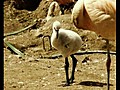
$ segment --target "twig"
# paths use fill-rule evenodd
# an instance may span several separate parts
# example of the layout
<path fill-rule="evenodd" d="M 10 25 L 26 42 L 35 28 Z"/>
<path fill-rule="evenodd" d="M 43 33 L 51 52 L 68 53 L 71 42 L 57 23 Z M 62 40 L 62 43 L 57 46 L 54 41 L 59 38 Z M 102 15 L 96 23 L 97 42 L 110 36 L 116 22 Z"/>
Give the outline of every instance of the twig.
<path fill-rule="evenodd" d="M 98 54 L 96 53 L 101 54 L 107 54 L 107 51 L 101 51 L 103 50 L 99 51 L 101 50 L 97 51 L 96 50 L 94 51 L 79 51 L 73 55 L 79 55 L 92 54 Z M 62 55 L 60 54 L 55 54 L 51 56 L 43 56 L 39 58 L 46 59 L 54 59 L 62 57 Z M 111 50 L 110 54 L 115 55 L 116 55 L 116 52 L 112 52 Z"/>
<path fill-rule="evenodd" d="M 89 54 L 93 54 L 97 53 L 102 54 L 107 54 L 107 51 L 99 50 L 96 50 L 92 51 L 79 51 L 73 55 L 80 55 Z M 110 51 L 110 54 L 116 55 L 116 52 Z"/>
<path fill-rule="evenodd" d="M 4 34 L 4 38 L 5 37 L 17 34 L 26 30 L 32 27 L 37 23 L 37 19 L 35 19 L 33 24 L 30 25 L 20 30 L 13 32 Z"/>
<path fill-rule="evenodd" d="M 60 54 L 55 54 L 51 56 L 43 56 L 39 58 L 46 59 L 54 59 L 62 57 L 62 55 Z"/>

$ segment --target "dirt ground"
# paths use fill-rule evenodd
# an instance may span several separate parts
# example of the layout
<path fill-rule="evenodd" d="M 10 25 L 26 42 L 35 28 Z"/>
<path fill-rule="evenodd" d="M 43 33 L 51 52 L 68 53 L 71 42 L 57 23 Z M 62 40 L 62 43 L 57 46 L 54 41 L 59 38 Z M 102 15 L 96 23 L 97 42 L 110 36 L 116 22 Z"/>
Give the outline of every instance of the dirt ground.
<path fill-rule="evenodd" d="M 34 26 L 25 31 L 18 34 L 4 37 L 4 41 L 10 42 L 13 45 L 18 49 L 25 54 L 23 58 L 19 57 L 20 56 L 12 52 L 5 43 L 4 46 L 4 89 L 7 90 L 107 90 L 107 84 L 106 63 L 106 59 L 107 55 L 98 53 L 99 54 L 93 54 L 75 55 L 75 56 L 78 60 L 78 61 L 75 73 L 75 80 L 73 84 L 64 88 L 63 85 L 65 82 L 64 58 L 65 57 L 60 57 L 53 59 L 48 58 L 46 57 L 51 57 L 59 55 L 59 52 L 53 48 L 52 47 L 52 51 L 49 47 L 49 42 L 47 38 L 45 38 L 45 46 L 46 50 L 43 49 L 43 45 L 42 38 L 43 36 L 48 35 L 50 36 L 52 32 L 52 24 L 55 20 L 59 20 L 62 24 L 62 28 L 69 29 L 70 29 L 76 32 L 81 36 L 84 43 L 82 47 L 81 46 L 81 51 L 102 50 L 106 51 L 106 45 L 104 40 L 103 39 L 102 41 L 100 36 L 94 32 L 87 30 L 83 31 L 82 29 L 77 29 L 71 22 L 71 18 L 70 20 L 71 13 L 66 12 L 64 15 L 56 16 L 51 19 L 47 23 L 45 20 L 50 2 L 46 2 L 45 0 L 42 0 L 36 10 L 32 11 L 24 10 L 18 10 L 14 8 L 10 8 L 10 0 L 5 0 L 4 3 L 4 34 L 16 31 L 24 28 L 30 25 L 37 19 L 38 21 Z M 110 81 L 110 90 L 116 90 L 116 55 L 111 54 L 111 58 Z M 111 40 L 110 43 L 110 50 L 115 52 L 116 50 L 116 45 L 115 40 Z M 69 70 L 71 75 L 71 68 L 72 62 L 70 57 L 69 58 L 70 66 Z M 87 63 L 82 62 L 87 56 L 89 59 Z"/>

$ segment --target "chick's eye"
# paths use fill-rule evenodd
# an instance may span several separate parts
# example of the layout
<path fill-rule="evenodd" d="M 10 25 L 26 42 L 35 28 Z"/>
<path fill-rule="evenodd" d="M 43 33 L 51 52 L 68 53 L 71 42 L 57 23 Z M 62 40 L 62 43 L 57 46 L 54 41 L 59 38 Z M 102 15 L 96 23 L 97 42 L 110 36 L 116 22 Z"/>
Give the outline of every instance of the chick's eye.
<path fill-rule="evenodd" d="M 69 45 L 67 44 L 66 43 L 65 48 L 69 48 Z"/>

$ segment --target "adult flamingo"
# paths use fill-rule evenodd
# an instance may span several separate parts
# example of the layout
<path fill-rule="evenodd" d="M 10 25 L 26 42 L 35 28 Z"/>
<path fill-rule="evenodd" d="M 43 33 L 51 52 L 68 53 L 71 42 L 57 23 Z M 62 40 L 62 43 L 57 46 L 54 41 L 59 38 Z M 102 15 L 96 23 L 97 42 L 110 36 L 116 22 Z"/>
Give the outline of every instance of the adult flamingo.
<path fill-rule="evenodd" d="M 109 84 L 110 72 L 110 68 L 111 60 L 109 50 L 109 40 L 114 39 L 115 41 L 116 35 L 116 4 L 116 0 L 78 0 L 75 5 L 73 9 L 71 17 L 74 24 L 77 28 L 80 28 L 84 30 L 86 29 L 88 30 L 92 30 L 96 32 L 96 33 L 101 35 L 106 41 L 107 45 L 107 50 L 108 52 L 107 57 L 107 61 L 106 63 L 108 79 L 107 80 L 108 90 L 109 90 Z"/>

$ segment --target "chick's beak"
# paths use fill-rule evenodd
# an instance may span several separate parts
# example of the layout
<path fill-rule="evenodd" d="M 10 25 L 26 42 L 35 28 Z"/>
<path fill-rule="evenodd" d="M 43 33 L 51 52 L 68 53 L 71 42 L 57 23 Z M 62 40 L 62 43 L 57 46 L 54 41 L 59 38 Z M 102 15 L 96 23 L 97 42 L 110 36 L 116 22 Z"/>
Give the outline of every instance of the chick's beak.
<path fill-rule="evenodd" d="M 56 30 L 57 34 L 57 39 L 58 37 L 59 30 Z"/>
<path fill-rule="evenodd" d="M 56 39 L 57 37 L 58 39 L 59 29 L 54 28 L 57 34 L 56 35 Z"/>

